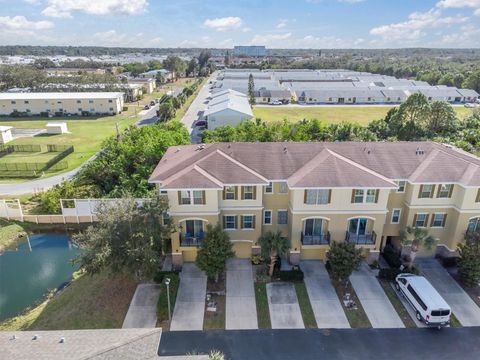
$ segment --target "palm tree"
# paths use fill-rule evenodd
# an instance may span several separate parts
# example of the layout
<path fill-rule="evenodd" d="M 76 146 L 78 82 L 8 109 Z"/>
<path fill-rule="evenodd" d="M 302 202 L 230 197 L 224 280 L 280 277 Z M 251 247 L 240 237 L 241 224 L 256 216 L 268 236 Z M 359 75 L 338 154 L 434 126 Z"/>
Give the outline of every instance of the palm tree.
<path fill-rule="evenodd" d="M 417 253 L 423 245 L 426 249 L 431 249 L 435 242 L 435 238 L 429 234 L 427 230 L 422 228 L 414 227 L 407 227 L 404 229 L 400 230 L 400 239 L 403 245 L 410 245 L 410 257 L 409 268 L 412 268 Z"/>
<path fill-rule="evenodd" d="M 269 271 L 269 275 L 272 276 L 277 259 L 278 256 L 285 256 L 290 247 L 290 240 L 286 237 L 283 236 L 281 231 L 274 232 L 268 231 L 257 240 L 261 247 L 262 256 L 266 258 L 269 257 L 271 258 Z"/>

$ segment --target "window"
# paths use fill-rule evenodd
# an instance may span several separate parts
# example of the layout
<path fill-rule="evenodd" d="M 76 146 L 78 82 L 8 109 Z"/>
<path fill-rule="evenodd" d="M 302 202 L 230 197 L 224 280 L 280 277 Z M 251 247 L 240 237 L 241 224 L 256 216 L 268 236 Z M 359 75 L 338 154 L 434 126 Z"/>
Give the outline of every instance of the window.
<path fill-rule="evenodd" d="M 224 189 L 224 200 L 236 200 L 237 196 L 236 195 L 236 187 L 234 186 L 226 186 Z"/>
<path fill-rule="evenodd" d="M 395 182 L 398 184 L 397 193 L 404 193 L 405 191 L 406 185 L 406 181 L 403 180 Z"/>
<path fill-rule="evenodd" d="M 416 301 L 421 307 L 424 311 L 428 308 L 427 307 L 424 302 L 423 302 L 419 296 L 411 286 L 410 283 L 407 287 L 407 288 L 413 297 Z"/>
<path fill-rule="evenodd" d="M 25 99 L 24 104 L 29 104 L 29 102 L 30 101 L 26 100 Z"/>
<path fill-rule="evenodd" d="M 57 104 L 62 104 L 62 101 L 57 101 Z"/>
<path fill-rule="evenodd" d="M 78 112 L 82 112 L 82 108 L 78 108 Z"/>
<path fill-rule="evenodd" d="M 277 215 L 277 222 L 279 225 L 283 225 L 288 224 L 288 211 L 286 210 L 278 210 Z"/>
<path fill-rule="evenodd" d="M 114 101 L 111 99 L 109 99 L 108 102 L 111 103 Z"/>
<path fill-rule="evenodd" d="M 272 223 L 272 211 L 270 210 L 264 210 L 264 219 L 263 224 L 266 225 L 271 225 Z"/>
<path fill-rule="evenodd" d="M 396 208 L 392 210 L 391 224 L 399 224 L 400 222 L 401 214 L 401 210 L 400 208 Z"/>
<path fill-rule="evenodd" d="M 273 185 L 271 181 L 266 187 L 265 185 L 265 193 L 269 193 L 267 194 L 273 193 Z"/>
<path fill-rule="evenodd" d="M 351 202 L 356 203 L 363 203 L 364 194 L 364 190 L 358 189 L 354 189 L 353 192 L 352 197 L 353 201 Z"/>
<path fill-rule="evenodd" d="M 441 213 L 435 213 L 433 216 L 432 220 L 431 227 L 444 227 L 445 225 L 446 218 L 447 214 Z"/>
<path fill-rule="evenodd" d="M 419 194 L 419 198 L 432 198 L 433 196 L 434 189 L 434 185 L 430 184 L 425 184 L 427 185 L 421 185 L 420 187 Z"/>
<path fill-rule="evenodd" d="M 243 215 L 242 217 L 241 215 L 242 223 L 242 229 L 254 229 L 255 227 L 255 216 L 251 215 Z"/>
<path fill-rule="evenodd" d="M 441 184 L 438 189 L 437 198 L 450 198 L 452 194 L 453 188 L 453 184 Z"/>
<path fill-rule="evenodd" d="M 77 104 L 81 104 L 81 100 L 77 100 Z"/>
<path fill-rule="evenodd" d="M 114 111 L 114 108 L 109 108 L 109 111 Z"/>
<path fill-rule="evenodd" d="M 376 201 L 376 194 L 377 194 L 376 190 L 372 189 L 368 189 L 366 193 L 366 203 L 375 203 Z"/>
<path fill-rule="evenodd" d="M 280 193 L 284 194 L 288 193 L 288 186 L 286 182 L 280 182 L 280 186 L 279 191 Z"/>
<path fill-rule="evenodd" d="M 242 189 L 242 200 L 255 200 L 255 187 L 253 186 L 243 186 Z"/>
<path fill-rule="evenodd" d="M 164 195 L 168 194 L 167 190 L 160 190 L 160 194 Z"/>
<path fill-rule="evenodd" d="M 11 101 L 11 104 L 16 104 L 16 101 Z"/>
<path fill-rule="evenodd" d="M 89 103 L 92 104 L 95 102 L 93 100 L 89 100 Z"/>
<path fill-rule="evenodd" d="M 182 205 L 204 205 L 205 203 L 205 193 L 204 191 L 196 190 L 192 191 L 188 190 L 183 190 L 178 192 L 179 200 L 179 204 Z"/>
<path fill-rule="evenodd" d="M 304 224 L 304 235 L 307 236 L 321 236 L 323 233 L 323 219 L 316 218 L 314 219 L 307 219 Z"/>
<path fill-rule="evenodd" d="M 306 204 L 313 205 L 317 205 L 326 204 L 330 203 L 331 190 L 327 189 L 313 189 L 311 190 L 305 190 L 304 197 L 304 203 Z"/>
<path fill-rule="evenodd" d="M 166 212 L 162 214 L 162 222 L 164 226 L 168 226 L 170 224 L 171 220 L 170 215 Z"/>
<path fill-rule="evenodd" d="M 428 214 L 424 213 L 417 213 L 414 217 L 413 226 L 416 227 L 426 227 L 428 220 Z"/>
<path fill-rule="evenodd" d="M 237 228 L 237 217 L 233 215 L 228 215 L 223 217 L 223 225 L 224 229 L 228 230 L 228 229 L 232 230 Z"/>
<path fill-rule="evenodd" d="M 473 218 L 469 220 L 467 231 L 469 232 L 473 232 L 480 231 L 480 217 L 476 217 L 478 218 Z"/>

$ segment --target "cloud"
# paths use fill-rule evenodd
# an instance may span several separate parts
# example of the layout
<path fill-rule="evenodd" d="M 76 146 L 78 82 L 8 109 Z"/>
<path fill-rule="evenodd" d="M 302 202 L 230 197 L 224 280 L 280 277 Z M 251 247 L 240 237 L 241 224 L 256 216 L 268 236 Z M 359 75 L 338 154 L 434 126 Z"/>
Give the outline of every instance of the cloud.
<path fill-rule="evenodd" d="M 262 45 L 271 46 L 276 44 L 280 44 L 284 41 L 291 38 L 292 34 L 291 32 L 287 32 L 289 33 L 279 34 L 255 35 L 252 40 L 251 43 L 254 45 Z"/>
<path fill-rule="evenodd" d="M 480 9 L 477 9 L 474 13 L 475 16 L 480 16 Z"/>
<path fill-rule="evenodd" d="M 286 27 L 288 23 L 288 20 L 285 19 L 281 19 L 277 25 L 276 26 L 277 29 L 280 29 Z"/>
<path fill-rule="evenodd" d="M 50 29 L 54 27 L 53 23 L 49 21 L 29 21 L 26 17 L 22 16 L 15 16 L 13 17 L 7 16 L 3 17 L 0 17 L 0 29 L 4 30 L 13 31 L 26 31 L 41 30 Z"/>
<path fill-rule="evenodd" d="M 478 47 L 478 39 L 480 36 L 480 28 L 477 27 L 471 24 L 468 24 L 461 27 L 461 32 L 458 32 L 444 35 L 441 40 L 441 46 L 458 47 Z"/>
<path fill-rule="evenodd" d="M 409 15 L 408 20 L 403 22 L 375 27 L 370 30 L 370 35 L 379 36 L 384 40 L 410 40 L 408 41 L 417 40 L 426 35 L 425 30 L 445 26 L 449 26 L 455 24 L 463 23 L 469 20 L 469 18 L 457 15 L 457 16 L 442 17 L 440 9 L 432 9 L 426 12 L 415 12 Z"/>
<path fill-rule="evenodd" d="M 462 8 L 467 7 L 476 8 L 480 8 L 480 0 L 440 0 L 436 5 L 437 7 L 442 8 Z"/>
<path fill-rule="evenodd" d="M 52 17 L 65 18 L 71 18 L 73 12 L 83 12 L 87 14 L 94 15 L 135 15 L 144 12 L 148 4 L 146 0 L 48 0 L 47 7 L 42 12 L 43 15 Z"/>
<path fill-rule="evenodd" d="M 227 17 L 210 19 L 205 20 L 204 25 L 206 27 L 214 29 L 218 31 L 228 31 L 238 29 L 242 27 L 243 23 L 242 19 L 238 17 L 234 17 L 230 16 L 231 17 Z"/>

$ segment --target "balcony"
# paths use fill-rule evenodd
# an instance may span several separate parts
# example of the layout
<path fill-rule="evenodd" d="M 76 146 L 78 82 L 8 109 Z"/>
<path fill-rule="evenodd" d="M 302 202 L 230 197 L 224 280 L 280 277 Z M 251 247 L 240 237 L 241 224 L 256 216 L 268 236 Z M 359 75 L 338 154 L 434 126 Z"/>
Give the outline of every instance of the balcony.
<path fill-rule="evenodd" d="M 192 235 L 187 233 L 187 234 L 180 233 L 180 246 L 187 247 L 199 247 L 203 244 L 204 234 L 205 233 L 201 232 L 192 237 Z"/>
<path fill-rule="evenodd" d="M 354 243 L 358 245 L 371 245 L 375 244 L 376 240 L 376 234 L 373 230 L 371 234 L 358 234 L 347 231 L 345 240 L 348 242 Z"/>
<path fill-rule="evenodd" d="M 302 245 L 329 245 L 330 243 L 330 233 L 328 232 L 325 233 L 320 235 L 307 235 L 302 232 L 301 235 L 301 241 Z"/>

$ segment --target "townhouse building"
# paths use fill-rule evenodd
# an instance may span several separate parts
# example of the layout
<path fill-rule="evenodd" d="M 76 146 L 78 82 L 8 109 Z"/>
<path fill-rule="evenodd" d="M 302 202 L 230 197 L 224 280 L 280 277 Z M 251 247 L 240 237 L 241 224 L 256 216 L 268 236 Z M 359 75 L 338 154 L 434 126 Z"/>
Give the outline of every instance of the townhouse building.
<path fill-rule="evenodd" d="M 169 198 L 169 215 L 177 230 L 172 236 L 172 251 L 174 263 L 180 265 L 185 261 L 194 261 L 203 240 L 206 224 L 220 224 L 229 233 L 237 257 L 249 257 L 260 252 L 257 242 L 260 235 L 269 230 L 279 230 L 292 241 L 288 260 L 294 265 L 302 259 L 324 259 L 332 242 L 353 241 L 372 262 L 387 243 L 398 243 L 400 230 L 408 226 L 425 228 L 436 238 L 436 246 L 430 250 L 423 249 L 424 254 L 453 254 L 467 231 L 480 230 L 480 159 L 458 149 L 432 142 L 382 142 L 286 143 L 225 143 L 177 146 L 169 148 L 150 177 L 150 182 L 157 184 L 159 192 Z"/>

